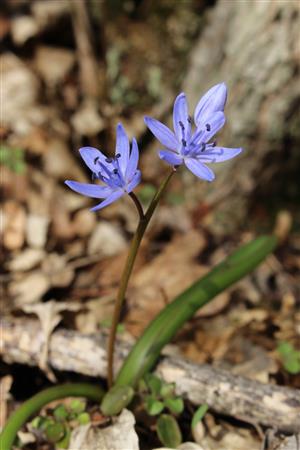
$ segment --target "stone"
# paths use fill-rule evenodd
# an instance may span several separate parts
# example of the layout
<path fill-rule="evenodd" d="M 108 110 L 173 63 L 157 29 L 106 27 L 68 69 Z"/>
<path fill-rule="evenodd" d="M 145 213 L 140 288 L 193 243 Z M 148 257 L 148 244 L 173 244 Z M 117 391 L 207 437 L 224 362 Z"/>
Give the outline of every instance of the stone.
<path fill-rule="evenodd" d="M 41 113 L 41 108 L 38 108 L 36 104 L 39 90 L 39 84 L 38 80 L 31 70 L 25 65 L 21 59 L 11 53 L 5 53 L 0 58 L 1 71 L 3 83 L 6 87 L 2 91 L 2 96 L 1 100 L 2 106 L 2 126 L 10 127 L 18 134 L 26 134 L 32 125 L 39 123 L 44 119 Z"/>
<path fill-rule="evenodd" d="M 78 236 L 83 237 L 89 236 L 93 230 L 96 224 L 96 215 L 86 209 L 82 209 L 77 212 L 74 216 L 73 226 L 75 231 Z"/>
<path fill-rule="evenodd" d="M 97 134 L 104 129 L 105 124 L 97 109 L 96 103 L 89 101 L 85 101 L 81 106 L 79 110 L 71 117 L 71 121 L 73 126 L 79 135 L 92 136 Z"/>
<path fill-rule="evenodd" d="M 25 238 L 26 216 L 25 211 L 22 205 L 16 201 L 10 200 L 5 203 L 3 209 L 1 213 L 1 217 L 3 237 L 3 244 L 6 249 L 11 250 L 18 250 L 23 246 Z"/>
<path fill-rule="evenodd" d="M 75 55 L 73 51 L 61 48 L 52 47 L 46 46 L 39 46 L 36 52 L 34 62 L 36 68 L 38 72 L 45 81 L 47 85 L 54 86 L 63 81 L 66 76 L 73 66 L 75 62 Z"/>
<path fill-rule="evenodd" d="M 14 281 L 9 285 L 9 293 L 14 299 L 15 306 L 22 306 L 26 304 L 34 303 L 40 301 L 43 295 L 47 292 L 50 287 L 50 282 L 47 276 L 41 271 L 36 271 L 26 275 L 26 277 L 20 280 Z"/>
<path fill-rule="evenodd" d="M 69 448 L 80 450 L 87 450 L 85 449 L 94 450 L 139 450 L 138 436 L 137 435 L 134 427 L 135 423 L 135 419 L 133 413 L 125 408 L 118 417 L 113 418 L 113 422 L 110 426 L 103 428 L 92 427 L 90 424 L 76 428 L 72 433 Z"/>
<path fill-rule="evenodd" d="M 88 254 L 90 255 L 99 252 L 103 257 L 107 257 L 115 255 L 122 251 L 126 246 L 126 241 L 119 228 L 119 227 L 111 223 L 105 222 L 103 221 L 96 226 L 92 234 L 88 243 Z"/>
<path fill-rule="evenodd" d="M 26 228 L 26 238 L 28 245 L 34 248 L 44 248 L 46 243 L 49 223 L 49 217 L 35 214 L 30 214 L 27 219 Z"/>
<path fill-rule="evenodd" d="M 16 255 L 8 264 L 8 269 L 14 272 L 18 271 L 23 272 L 31 269 L 38 265 L 43 259 L 45 256 L 45 252 L 41 249 L 26 248 L 23 252 Z"/>
<path fill-rule="evenodd" d="M 37 35 L 39 31 L 39 28 L 37 23 L 33 17 L 28 15 L 23 15 L 13 19 L 11 25 L 11 33 L 13 42 L 18 46 L 22 45 L 31 38 Z"/>

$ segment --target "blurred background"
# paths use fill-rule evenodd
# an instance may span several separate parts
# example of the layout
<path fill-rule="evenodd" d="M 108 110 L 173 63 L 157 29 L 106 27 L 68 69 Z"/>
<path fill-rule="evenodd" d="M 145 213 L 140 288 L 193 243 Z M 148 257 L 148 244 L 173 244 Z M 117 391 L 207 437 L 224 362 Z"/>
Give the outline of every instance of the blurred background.
<path fill-rule="evenodd" d="M 300 387 L 300 377 L 285 369 L 276 348 L 283 341 L 299 347 L 300 323 L 299 303 L 300 245 L 300 113 L 299 61 L 300 57 L 300 14 L 298 1 L 166 0 L 155 2 L 148 0 L 14 0 L 0 2 L 1 57 L 1 184 L 2 202 L 1 221 L 2 261 L 1 278 L 2 290 L 1 309 L 11 326 L 26 315 L 42 317 L 50 301 L 61 312 L 61 326 L 91 333 L 109 325 L 113 302 L 128 243 L 137 223 L 135 208 L 126 197 L 97 214 L 88 212 L 95 202 L 70 191 L 63 183 L 65 179 L 89 182 L 90 174 L 80 159 L 78 149 L 85 145 L 97 147 L 108 155 L 114 153 L 116 124 L 121 120 L 130 136 L 139 141 L 143 182 L 136 192 L 146 206 L 168 167 L 157 157 L 158 143 L 146 129 L 142 116 L 149 115 L 170 123 L 174 99 L 179 92 L 186 91 L 191 113 L 201 95 L 214 84 L 225 81 L 230 89 L 226 111 L 227 123 L 217 140 L 227 147 L 244 147 L 243 155 L 216 166 L 217 180 L 211 184 L 200 181 L 187 171 L 180 169 L 154 218 L 139 256 L 123 314 L 125 335 L 138 336 L 150 319 L 170 300 L 241 243 L 275 228 L 282 241 L 279 250 L 255 274 L 215 300 L 182 333 L 176 343 L 183 353 L 197 362 L 211 362 L 226 367 L 240 367 L 237 372 L 249 375 L 249 360 L 254 377 Z M 30 387 L 24 383 L 24 366 L 2 364 L 1 371 L 11 380 L 15 397 L 23 398 L 46 381 L 42 372 L 30 372 Z"/>

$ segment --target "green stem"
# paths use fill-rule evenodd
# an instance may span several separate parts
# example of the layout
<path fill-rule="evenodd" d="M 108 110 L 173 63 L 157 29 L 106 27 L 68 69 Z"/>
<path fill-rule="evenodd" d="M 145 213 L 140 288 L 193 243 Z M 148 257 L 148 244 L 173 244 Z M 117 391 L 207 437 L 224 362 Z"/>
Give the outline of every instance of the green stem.
<path fill-rule="evenodd" d="M 136 197 L 135 196 L 131 196 L 136 204 L 139 212 L 140 218 L 137 228 L 132 240 L 123 272 L 121 278 L 113 315 L 113 316 L 108 343 L 108 375 L 107 373 L 108 386 L 111 387 L 113 383 L 113 359 L 117 328 L 119 321 L 122 307 L 124 300 L 127 287 L 141 241 L 157 205 L 175 170 L 173 168 L 172 170 L 160 186 L 152 200 L 145 214 L 144 215 Z"/>
<path fill-rule="evenodd" d="M 161 311 L 155 319 L 150 324 L 139 339 L 125 360 L 117 377 L 115 382 L 115 386 L 134 386 L 143 375 L 152 368 L 160 354 L 161 350 L 172 338 L 185 322 L 192 318 L 196 311 L 229 286 L 243 277 L 253 270 L 275 247 L 277 243 L 276 237 L 272 236 L 263 236 L 241 247 L 217 266 L 205 276 L 180 295 L 171 303 Z"/>
<path fill-rule="evenodd" d="M 103 390 L 99 386 L 95 386 L 85 383 L 74 383 L 51 387 L 35 395 L 25 402 L 11 415 L 2 431 L 0 435 L 0 446 L 1 450 L 11 450 L 19 429 L 35 414 L 45 405 L 52 401 L 67 397 L 84 397 L 94 401 L 100 402 L 104 394 Z"/>
<path fill-rule="evenodd" d="M 136 195 L 132 192 L 128 194 L 132 199 L 137 209 L 139 216 L 140 220 L 143 220 L 145 216 L 144 215 L 143 207 L 142 206 L 139 200 Z"/>

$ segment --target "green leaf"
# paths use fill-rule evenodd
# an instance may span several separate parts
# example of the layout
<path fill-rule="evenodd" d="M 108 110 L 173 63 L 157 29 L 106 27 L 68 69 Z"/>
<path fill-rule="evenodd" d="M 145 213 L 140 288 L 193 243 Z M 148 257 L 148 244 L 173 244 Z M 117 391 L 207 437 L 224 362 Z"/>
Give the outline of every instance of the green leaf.
<path fill-rule="evenodd" d="M 297 359 L 293 357 L 290 357 L 285 360 L 284 366 L 287 371 L 291 374 L 295 375 L 299 373 L 300 373 L 300 358 L 298 357 Z"/>
<path fill-rule="evenodd" d="M 44 417 L 38 416 L 36 417 L 30 422 L 30 426 L 33 428 L 38 429 L 40 428 L 43 422 Z"/>
<path fill-rule="evenodd" d="M 288 342 L 287 341 L 283 341 L 279 343 L 277 347 L 277 350 L 281 356 L 285 356 L 290 354 L 294 349 L 292 345 Z"/>
<path fill-rule="evenodd" d="M 159 438 L 164 446 L 172 448 L 176 448 L 180 445 L 182 441 L 182 437 L 180 429 L 178 424 L 176 420 L 173 416 L 167 414 L 163 414 L 158 418 L 157 425 L 157 433 Z"/>
<path fill-rule="evenodd" d="M 62 423 L 58 422 L 51 424 L 45 429 L 45 433 L 47 440 L 48 440 L 52 443 L 55 443 L 61 440 L 65 435 L 65 427 Z"/>
<path fill-rule="evenodd" d="M 181 414 L 184 408 L 184 404 L 183 399 L 179 397 L 174 397 L 176 398 L 169 398 L 165 399 L 164 404 L 170 411 L 171 413 L 176 414 Z"/>
<path fill-rule="evenodd" d="M 145 393 L 146 391 L 147 393 L 148 388 L 146 383 L 144 379 L 145 378 L 141 378 L 138 383 L 138 392 L 141 394 Z"/>
<path fill-rule="evenodd" d="M 67 427 L 66 425 L 65 430 L 65 435 L 60 441 L 56 442 L 56 449 L 68 449 L 69 447 L 71 435 L 71 431 L 68 425 Z"/>
<path fill-rule="evenodd" d="M 13 169 L 15 173 L 20 174 L 24 173 L 26 167 L 25 164 L 21 161 L 16 161 L 14 164 L 14 165 Z"/>
<path fill-rule="evenodd" d="M 104 392 L 99 386 L 86 383 L 69 383 L 61 385 L 55 386 L 43 390 L 24 402 L 16 411 L 12 413 L 2 431 L 0 435 L 0 439 L 3 449 L 9 449 L 12 447 L 17 435 L 18 430 L 34 415 L 37 414 L 40 409 L 52 401 L 68 397 L 84 397 L 92 400 L 98 402 L 103 398 Z"/>
<path fill-rule="evenodd" d="M 151 369 L 157 360 L 163 347 L 170 342 L 173 337 L 184 324 L 184 323 L 192 318 L 196 311 L 212 300 L 215 296 L 242 278 L 253 270 L 266 256 L 272 252 L 278 242 L 275 236 L 263 236 L 255 240 L 242 246 L 236 251 L 202 278 L 195 283 L 165 307 L 149 325 L 130 352 L 122 366 L 115 382 L 116 385 L 130 385 L 134 386 L 143 375 Z"/>
<path fill-rule="evenodd" d="M 149 415 L 154 416 L 160 414 L 164 408 L 164 403 L 151 396 L 147 396 L 145 400 L 145 404 L 146 410 Z"/>
<path fill-rule="evenodd" d="M 278 345 L 277 350 L 281 358 L 284 368 L 291 374 L 296 374 L 300 373 L 300 352 L 295 349 L 294 346 L 289 343 L 285 341 L 283 341 Z"/>
<path fill-rule="evenodd" d="M 46 417 L 41 417 L 42 420 L 41 421 L 38 428 L 42 430 L 42 431 L 46 431 L 48 427 L 55 424 L 56 422 L 52 419 L 54 418 Z"/>
<path fill-rule="evenodd" d="M 160 395 L 163 399 L 170 398 L 174 396 L 175 388 L 175 383 L 163 383 L 163 384 L 160 391 Z"/>
<path fill-rule="evenodd" d="M 68 412 L 65 406 L 63 405 L 59 405 L 54 409 L 53 413 L 54 417 L 58 420 L 62 420 L 60 421 L 66 420 L 68 416 Z"/>
<path fill-rule="evenodd" d="M 129 386 L 113 386 L 107 393 L 104 397 L 101 404 L 101 409 L 102 413 L 106 416 L 111 416 L 119 414 L 122 410 L 124 408 L 130 403 L 133 398 L 134 394 L 134 390 Z"/>
<path fill-rule="evenodd" d="M 80 425 L 85 425 L 89 423 L 90 423 L 90 416 L 87 412 L 83 412 L 78 415 L 77 419 Z"/>
<path fill-rule="evenodd" d="M 86 408 L 86 402 L 83 400 L 77 399 L 73 399 L 70 405 L 70 410 L 72 413 L 79 414 L 82 412 L 84 412 Z"/>
<path fill-rule="evenodd" d="M 147 385 L 151 392 L 154 396 L 158 396 L 159 395 L 162 384 L 162 380 L 158 377 L 155 375 L 151 373 L 147 373 L 144 378 Z"/>
<path fill-rule="evenodd" d="M 26 167 L 24 159 L 24 151 L 18 148 L 11 148 L 4 146 L 0 146 L 0 162 L 8 167 L 8 168 L 16 173 L 21 173 L 25 171 Z"/>
<path fill-rule="evenodd" d="M 195 412 L 192 419 L 191 426 L 192 430 L 197 424 L 197 423 L 201 421 L 205 415 L 208 409 L 208 405 L 206 404 L 204 404 L 200 406 Z"/>

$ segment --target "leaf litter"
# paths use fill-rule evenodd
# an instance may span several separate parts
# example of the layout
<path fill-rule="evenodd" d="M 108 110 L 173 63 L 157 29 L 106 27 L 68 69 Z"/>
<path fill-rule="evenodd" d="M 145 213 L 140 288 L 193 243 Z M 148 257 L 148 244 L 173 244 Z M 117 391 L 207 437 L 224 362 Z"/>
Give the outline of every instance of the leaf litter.
<path fill-rule="evenodd" d="M 112 37 L 113 46 L 108 56 L 109 72 L 107 76 L 103 60 L 99 64 L 99 79 L 112 78 L 114 86 L 100 111 L 98 107 L 88 102 L 79 104 L 79 93 L 83 95 L 79 72 L 76 68 L 76 50 L 73 43 L 57 42 L 53 45 L 45 44 L 43 34 L 58 29 L 60 19 L 69 17 L 67 2 L 37 1 L 31 3 L 29 13 L 26 17 L 11 16 L 8 30 L 17 49 L 1 56 L 8 98 L 3 101 L 6 106 L 1 132 L 10 151 L 21 147 L 25 157 L 24 171 L 18 174 L 16 165 L 4 161 L 1 175 L 1 188 L 4 198 L 1 233 L 3 270 L 0 275 L 3 288 L 1 307 L 5 313 L 13 317 L 21 312 L 38 315 L 44 332 L 45 344 L 40 366 L 53 380 L 53 374 L 47 363 L 47 346 L 52 332 L 63 319 L 64 325 L 86 333 L 95 332 L 112 315 L 112 306 L 128 244 L 135 224 L 135 211 L 126 199 L 98 216 L 88 212 L 91 202 L 70 192 L 62 186 L 62 180 L 71 177 L 86 182 L 89 176 L 80 166 L 76 149 L 88 139 L 91 145 L 112 148 L 112 131 L 116 122 L 125 114 L 131 133 L 144 138 L 145 129 L 136 118 L 143 112 L 163 117 L 169 114 L 170 103 L 160 99 L 160 91 L 169 89 L 164 80 L 168 77 L 177 54 L 169 43 L 169 63 L 163 68 L 166 55 L 160 55 L 160 36 L 147 26 L 143 37 L 138 23 L 135 27 L 129 19 L 120 19 L 118 26 L 128 27 L 129 20 L 132 27 L 126 42 L 112 21 L 107 24 L 106 34 Z M 261 381 L 300 387 L 299 374 L 290 374 L 278 348 L 285 341 L 299 351 L 300 319 L 299 309 L 300 245 L 299 233 L 293 231 L 291 215 L 284 210 L 278 212 L 276 227 L 282 243 L 280 249 L 251 275 L 207 305 L 179 334 L 173 342 L 181 353 L 194 361 L 214 364 Z M 161 308 L 241 242 L 250 237 L 248 230 L 238 229 L 235 235 L 209 232 L 212 211 L 194 202 L 189 181 L 179 176 L 172 186 L 173 199 L 167 197 L 154 219 L 140 253 L 128 291 L 123 321 L 127 333 L 137 337 Z M 236 424 L 232 425 L 216 416 L 211 422 L 205 421 L 205 435 L 198 444 L 183 444 L 181 448 L 246 450 L 260 448 L 258 435 Z M 155 187 L 164 169 L 154 158 L 155 148 L 150 144 L 143 149 L 141 162 L 146 182 Z M 4 373 L 1 379 L 1 424 L 7 415 L 7 396 L 13 379 Z M 151 61 L 152 72 L 141 77 L 134 58 L 125 64 L 134 41 L 136 57 Z M 34 37 L 35 52 L 30 62 L 22 55 L 23 46 Z M 176 26 L 176 12 L 174 16 L 169 12 L 169 28 Z M 178 192 L 188 199 L 185 207 L 175 202 L 181 201 Z M 142 91 L 147 91 L 140 106 L 136 100 Z M 73 311 L 76 320 L 68 319 L 65 311 Z M 193 20 L 193 12 L 187 9 L 187 13 Z M 204 216 L 203 222 L 199 221 L 199 214 Z M 151 20 L 158 20 L 154 12 Z"/>

